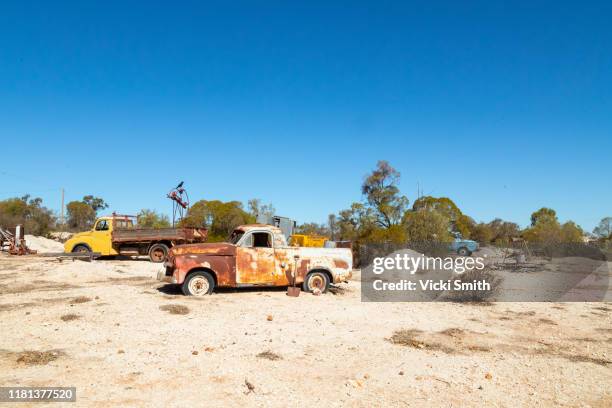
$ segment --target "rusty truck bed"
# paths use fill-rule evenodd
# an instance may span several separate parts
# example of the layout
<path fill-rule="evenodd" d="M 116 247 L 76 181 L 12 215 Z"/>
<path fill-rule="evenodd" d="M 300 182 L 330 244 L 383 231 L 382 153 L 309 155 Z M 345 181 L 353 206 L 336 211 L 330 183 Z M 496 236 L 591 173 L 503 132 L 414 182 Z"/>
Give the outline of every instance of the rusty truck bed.
<path fill-rule="evenodd" d="M 207 230 L 202 228 L 171 228 L 149 229 L 132 228 L 128 229 L 117 229 L 112 232 L 112 243 L 125 243 L 130 242 L 135 243 L 139 242 L 160 241 L 167 241 L 181 243 L 191 243 L 204 242 L 207 237 Z"/>

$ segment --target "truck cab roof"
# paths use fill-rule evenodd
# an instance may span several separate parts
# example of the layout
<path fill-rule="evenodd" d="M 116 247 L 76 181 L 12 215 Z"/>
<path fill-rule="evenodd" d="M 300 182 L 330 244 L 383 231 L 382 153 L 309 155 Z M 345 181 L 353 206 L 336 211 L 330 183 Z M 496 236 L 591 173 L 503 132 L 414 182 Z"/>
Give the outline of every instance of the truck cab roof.
<path fill-rule="evenodd" d="M 282 234 L 282 230 L 279 228 L 271 225 L 265 224 L 248 224 L 244 225 L 241 225 L 235 228 L 235 231 L 239 231 L 246 232 L 256 230 L 261 230 L 263 229 L 271 232 L 277 234 Z"/>

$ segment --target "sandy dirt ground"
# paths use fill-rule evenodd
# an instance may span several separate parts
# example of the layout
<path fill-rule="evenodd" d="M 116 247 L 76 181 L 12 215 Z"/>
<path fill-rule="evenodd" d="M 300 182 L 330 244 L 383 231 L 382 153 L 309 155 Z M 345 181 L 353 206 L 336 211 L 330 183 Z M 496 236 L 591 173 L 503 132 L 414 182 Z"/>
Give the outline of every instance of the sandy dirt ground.
<path fill-rule="evenodd" d="M 62 261 L 33 257 L 10 257 L 0 254 L 0 385 L 5 386 L 76 386 L 77 402 L 65 406 L 324 406 L 370 407 L 375 406 L 612 406 L 612 303 L 498 303 L 487 305 L 448 303 L 361 303 L 358 272 L 351 281 L 320 297 L 302 293 L 298 298 L 287 297 L 283 289 L 226 291 L 202 298 L 183 297 L 175 286 L 158 283 L 154 278 L 161 265 L 135 260 Z"/>

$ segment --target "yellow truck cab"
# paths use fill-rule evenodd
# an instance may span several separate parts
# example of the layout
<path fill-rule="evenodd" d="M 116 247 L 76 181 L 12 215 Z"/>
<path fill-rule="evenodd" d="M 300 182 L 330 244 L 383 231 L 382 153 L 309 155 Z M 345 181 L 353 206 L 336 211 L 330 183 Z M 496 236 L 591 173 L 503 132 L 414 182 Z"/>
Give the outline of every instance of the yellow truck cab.
<path fill-rule="evenodd" d="M 75 234 L 72 238 L 65 242 L 64 247 L 65 252 L 94 252 L 98 253 L 102 256 L 118 255 L 119 254 L 112 244 L 112 232 L 114 228 L 120 228 L 124 229 L 133 228 L 134 224 L 133 220 L 129 217 L 104 216 L 97 219 L 91 230 Z"/>
<path fill-rule="evenodd" d="M 151 262 L 162 262 L 166 259 L 169 249 L 175 245 L 204 242 L 207 237 L 207 230 L 203 228 L 190 228 L 186 227 L 172 228 L 136 228 L 134 216 L 112 214 L 114 215 L 97 218 L 92 230 L 76 234 L 63 245 L 66 253 L 77 252 L 92 252 L 97 253 L 101 256 L 112 256 L 116 255 L 137 256 L 148 255 Z"/>

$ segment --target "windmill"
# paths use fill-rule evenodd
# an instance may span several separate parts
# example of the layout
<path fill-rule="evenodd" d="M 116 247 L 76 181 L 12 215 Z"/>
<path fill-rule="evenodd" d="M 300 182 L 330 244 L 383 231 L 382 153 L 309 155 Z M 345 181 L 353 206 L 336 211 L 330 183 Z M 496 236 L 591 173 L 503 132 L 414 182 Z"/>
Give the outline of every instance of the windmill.
<path fill-rule="evenodd" d="M 175 222 L 179 221 L 183 218 L 185 210 L 189 210 L 189 198 L 186 189 L 183 187 L 184 183 L 182 180 L 178 185 L 167 194 L 167 197 L 172 200 L 173 204 L 173 212 L 172 224 L 174 228 Z"/>

